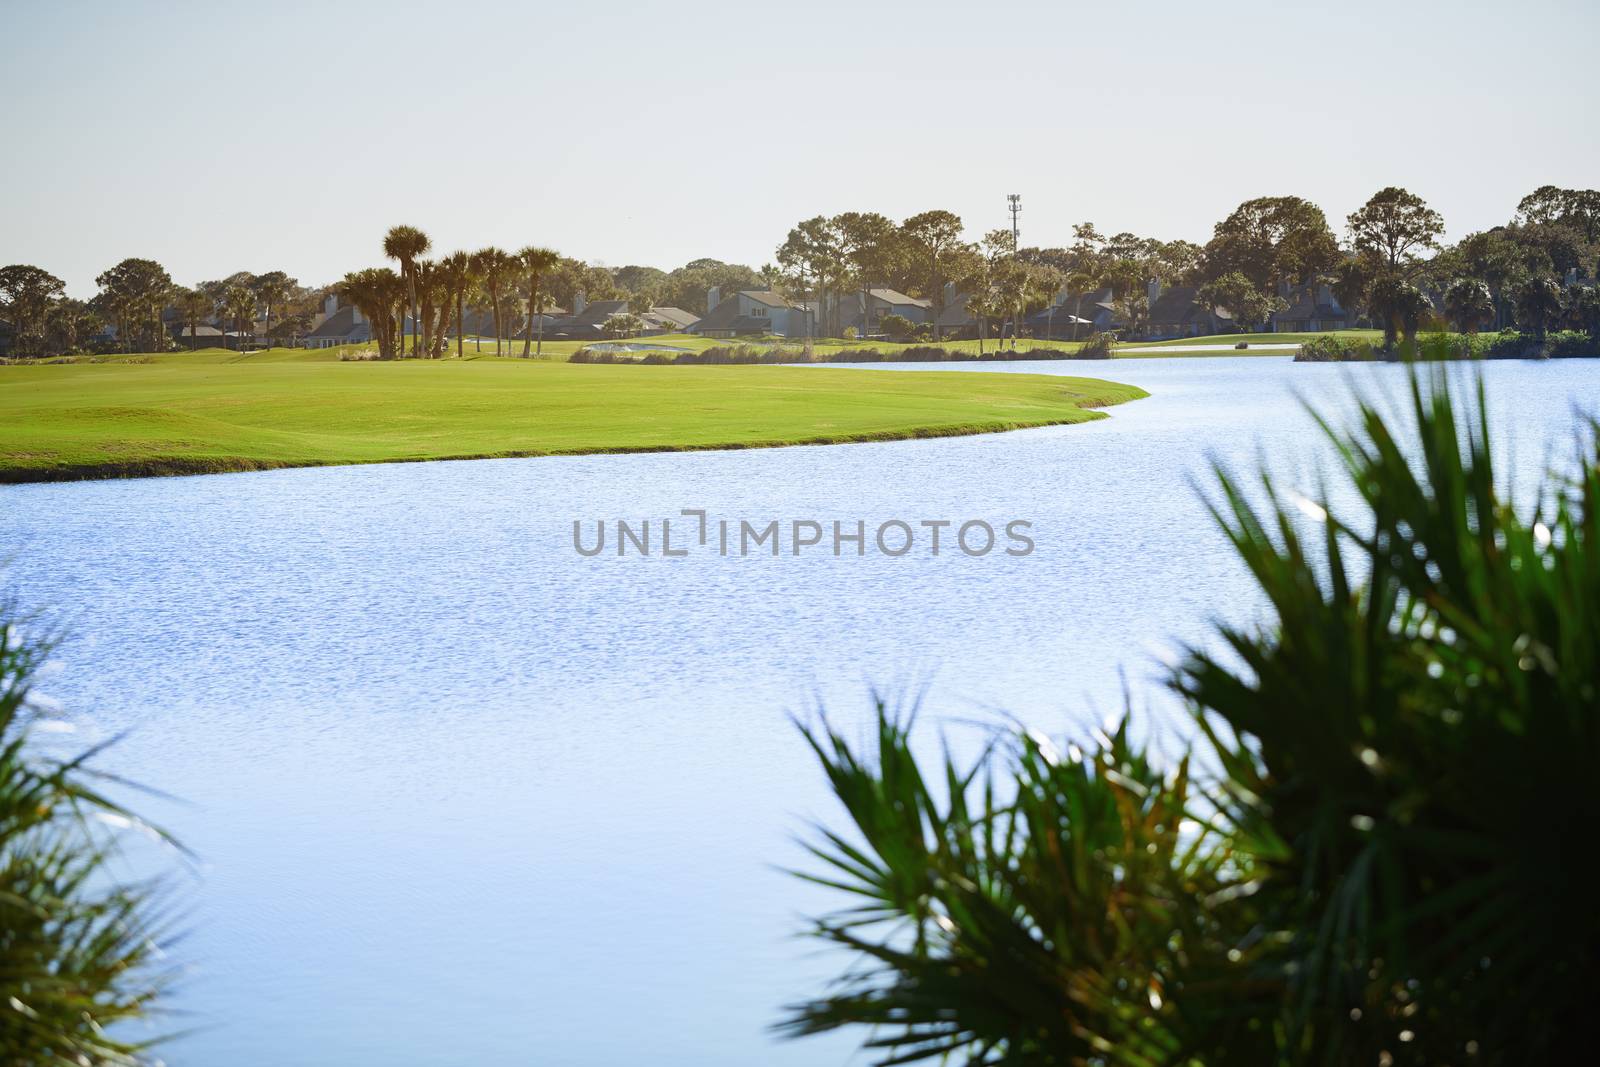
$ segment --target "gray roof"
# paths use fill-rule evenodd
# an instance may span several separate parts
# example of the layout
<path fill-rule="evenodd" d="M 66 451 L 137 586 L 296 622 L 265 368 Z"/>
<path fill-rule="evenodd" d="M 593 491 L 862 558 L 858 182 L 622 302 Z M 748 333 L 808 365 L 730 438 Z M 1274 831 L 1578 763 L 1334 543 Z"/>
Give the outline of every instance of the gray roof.
<path fill-rule="evenodd" d="M 561 325 L 569 327 L 582 326 L 600 326 L 614 315 L 628 313 L 628 300 L 606 300 L 596 301 L 587 305 L 580 311 L 561 321 Z"/>
<path fill-rule="evenodd" d="M 740 314 L 738 300 L 724 299 L 705 316 L 686 328 L 686 332 L 699 333 L 718 331 L 728 331 L 758 333 L 765 332 L 771 328 L 770 320 Z"/>
<path fill-rule="evenodd" d="M 685 329 L 700 320 L 695 315 L 677 307 L 664 306 L 650 308 L 645 317 L 659 320 L 662 325 Z"/>
<path fill-rule="evenodd" d="M 1165 325 L 1186 324 L 1198 316 L 1208 316 L 1210 312 L 1196 304 L 1197 286 L 1174 286 L 1161 292 L 1149 309 L 1149 322 L 1153 325 Z M 1225 317 L 1219 310 L 1219 317 Z"/>
<path fill-rule="evenodd" d="M 347 306 L 341 308 L 304 337 L 310 338 L 323 338 L 348 337 L 360 333 L 370 337 L 370 328 L 365 321 L 356 321 L 356 308 Z"/>
<path fill-rule="evenodd" d="M 930 300 L 912 297 L 901 292 L 888 288 L 871 288 L 869 291 L 872 297 L 892 305 L 908 305 L 931 309 L 932 304 Z"/>
<path fill-rule="evenodd" d="M 740 294 L 770 307 L 787 308 L 792 307 L 791 302 L 777 293 L 770 290 L 766 291 L 749 290 L 740 292 Z"/>

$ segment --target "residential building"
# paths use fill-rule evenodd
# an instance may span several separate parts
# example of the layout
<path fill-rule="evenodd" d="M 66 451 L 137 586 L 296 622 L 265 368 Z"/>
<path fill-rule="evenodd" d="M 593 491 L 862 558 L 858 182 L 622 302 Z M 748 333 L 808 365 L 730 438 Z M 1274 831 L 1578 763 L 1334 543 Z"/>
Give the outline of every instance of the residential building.
<path fill-rule="evenodd" d="M 1272 331 L 1277 332 L 1317 332 L 1349 328 L 1354 325 L 1352 318 L 1336 299 L 1328 285 L 1317 286 L 1315 293 L 1300 292 L 1289 306 L 1272 317 Z"/>
<path fill-rule="evenodd" d="M 770 335 L 785 337 L 804 337 L 812 332 L 811 312 L 806 306 L 792 302 L 775 292 L 764 290 L 739 291 L 724 298 L 714 286 L 708 293 L 708 314 L 687 327 L 685 331 L 709 337 L 725 338 L 743 336 Z"/>
<path fill-rule="evenodd" d="M 841 330 L 853 328 L 863 337 L 882 333 L 882 320 L 893 313 L 915 324 L 925 324 L 933 321 L 932 304 L 930 300 L 915 298 L 890 288 L 871 288 L 867 290 L 846 291 L 837 294 L 838 323 Z"/>
<path fill-rule="evenodd" d="M 1236 331 L 1231 311 L 1224 308 L 1208 309 L 1197 302 L 1198 286 L 1181 285 L 1164 288 L 1158 280 L 1151 283 L 1149 291 L 1149 310 L 1146 328 L 1141 332 L 1142 338 L 1151 340 L 1201 336 Z"/>
<path fill-rule="evenodd" d="M 371 326 L 362 313 L 352 305 L 341 306 L 338 294 L 329 293 L 325 299 L 321 320 L 300 340 L 303 347 L 317 349 L 336 347 L 341 345 L 366 343 L 372 339 Z"/>

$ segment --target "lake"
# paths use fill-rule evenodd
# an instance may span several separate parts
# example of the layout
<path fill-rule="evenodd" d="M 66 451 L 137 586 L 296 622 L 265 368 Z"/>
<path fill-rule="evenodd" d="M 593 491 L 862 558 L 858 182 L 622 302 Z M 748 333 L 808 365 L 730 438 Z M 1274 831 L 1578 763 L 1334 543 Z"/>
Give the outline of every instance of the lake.
<path fill-rule="evenodd" d="M 68 636 L 48 688 L 91 739 L 127 732 L 100 764 L 174 796 L 136 802 L 197 854 L 175 879 L 191 934 L 174 952 L 188 969 L 169 1028 L 193 1030 L 163 1052 L 170 1065 L 249 1067 L 510 1064 L 834 1065 L 850 1062 L 857 1034 L 777 1044 L 765 1032 L 784 1004 L 818 991 L 838 965 L 795 938 L 802 916 L 842 902 L 783 875 L 809 818 L 839 816 L 787 714 L 824 706 L 845 723 L 866 719 L 872 688 L 902 700 L 922 691 L 926 724 L 969 737 L 1002 709 L 1047 732 L 1082 734 L 1118 710 L 1124 670 L 1149 727 L 1176 750 L 1182 721 L 1149 682 L 1170 639 L 1204 637 L 1207 617 L 1254 611 L 1254 593 L 1196 498 L 1210 456 L 1239 467 L 1265 456 L 1289 486 L 1310 490 L 1331 459 L 1295 396 L 1346 411 L 1351 383 L 1398 398 L 1405 372 L 1394 366 L 1296 365 L 1278 356 L 938 366 L 953 373 L 1083 373 L 1141 385 L 1153 394 L 1093 424 L 951 439 L 755 451 L 426 463 L 0 488 L 0 556 L 10 558 L 3 582 Z M 1031 521 L 1032 554 L 833 555 L 830 548 L 722 557 L 711 540 L 682 559 L 574 552 L 572 521 L 672 519 L 675 540 L 694 528 L 682 508 L 737 521 L 888 521 Z M 1524 491 L 1551 458 L 1570 458 L 1578 406 L 1600 409 L 1600 367 L 1574 362 L 1484 364 L 1498 441 Z"/>

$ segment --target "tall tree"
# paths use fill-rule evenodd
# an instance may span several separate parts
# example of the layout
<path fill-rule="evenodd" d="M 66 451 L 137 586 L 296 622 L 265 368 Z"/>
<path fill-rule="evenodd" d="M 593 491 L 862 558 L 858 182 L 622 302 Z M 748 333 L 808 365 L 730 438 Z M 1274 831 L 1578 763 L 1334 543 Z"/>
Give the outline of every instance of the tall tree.
<path fill-rule="evenodd" d="M 131 352 L 135 341 L 153 350 L 159 345 L 165 347 L 160 322 L 161 312 L 173 291 L 173 282 L 166 270 L 152 259 L 128 258 L 97 276 L 96 283 L 101 289 L 105 304 L 117 320 L 118 337 L 125 352 Z"/>
<path fill-rule="evenodd" d="M 810 292 L 818 327 L 824 334 L 838 334 L 836 319 L 838 301 L 829 299 L 835 287 L 841 283 L 847 267 L 840 237 L 829 219 L 817 216 L 800 223 L 789 231 L 784 242 L 776 251 L 776 260 L 794 279 L 798 291 L 803 297 Z"/>
<path fill-rule="evenodd" d="M 464 317 L 466 294 L 474 283 L 471 255 L 463 251 L 457 251 L 440 260 L 439 269 L 446 292 L 446 307 L 454 309 L 455 323 L 455 335 L 458 359 L 464 356 Z"/>
<path fill-rule="evenodd" d="M 179 293 L 176 301 L 177 307 L 189 332 L 191 351 L 198 347 L 197 334 L 198 327 L 213 313 L 215 306 L 213 299 L 206 293 L 198 289 L 186 289 Z"/>
<path fill-rule="evenodd" d="M 1245 202 L 1214 227 L 1214 236 L 1203 251 L 1203 274 L 1208 281 L 1236 272 L 1245 276 L 1265 295 L 1276 296 L 1282 288 L 1314 286 L 1340 259 L 1337 242 L 1320 207 L 1295 196 L 1262 197 Z"/>
<path fill-rule="evenodd" d="M 257 307 L 256 295 L 251 289 L 243 285 L 231 286 L 225 295 L 224 301 L 227 317 L 233 321 L 236 333 L 236 348 L 242 351 L 256 313 Z"/>
<path fill-rule="evenodd" d="M 1372 196 L 1366 204 L 1348 217 L 1347 223 L 1353 245 L 1359 251 L 1369 251 L 1381 257 L 1389 270 L 1407 274 L 1416 254 L 1425 249 L 1436 249 L 1444 228 L 1442 217 L 1428 206 L 1423 199 L 1400 187 L 1386 187 Z"/>
<path fill-rule="evenodd" d="M 845 212 L 835 217 L 831 223 L 840 237 L 844 257 L 854 275 L 862 300 L 862 322 L 860 335 L 865 338 L 871 329 L 871 290 L 874 280 L 881 280 L 892 257 L 890 246 L 895 233 L 895 226 L 886 216 L 873 212 Z"/>
<path fill-rule="evenodd" d="M 516 273 L 520 272 L 520 264 L 516 258 L 498 247 L 491 246 L 474 253 L 472 261 L 474 270 L 479 277 L 492 309 L 495 331 L 495 355 L 502 355 L 502 338 L 505 333 L 504 299 L 507 288 L 514 285 Z"/>
<path fill-rule="evenodd" d="M 282 313 L 284 304 L 297 286 L 297 282 L 282 271 L 270 271 L 255 277 L 252 287 L 258 301 L 263 308 L 268 334 L 271 335 L 277 316 Z"/>
<path fill-rule="evenodd" d="M 421 229 L 407 225 L 398 225 L 389 230 L 383 241 L 383 251 L 386 257 L 399 261 L 401 274 L 407 286 L 413 326 L 412 356 L 417 355 L 417 344 L 420 333 L 416 326 L 419 311 L 418 307 L 416 269 L 417 260 L 431 249 L 431 241 Z"/>
<path fill-rule="evenodd" d="M 945 309 L 946 260 L 950 251 L 962 242 L 963 224 L 960 217 L 949 211 L 934 209 L 911 216 L 901 224 L 900 230 L 918 256 L 924 283 L 924 294 L 931 301 L 934 321 L 934 341 L 939 340 L 938 321 Z"/>
<path fill-rule="evenodd" d="M 1235 271 L 1204 283 L 1197 290 L 1196 301 L 1216 318 L 1225 311 L 1235 324 L 1247 332 L 1252 332 L 1261 326 L 1273 312 L 1281 308 L 1282 302 L 1278 296 L 1263 293 L 1253 280 L 1241 272 Z"/>
<path fill-rule="evenodd" d="M 523 358 L 529 358 L 534 332 L 538 334 L 537 347 L 533 354 L 542 359 L 543 310 L 545 295 L 543 288 L 545 279 L 556 267 L 560 259 L 559 253 L 547 248 L 528 246 L 519 251 L 518 258 L 527 278 L 529 297 L 529 328 L 524 334 Z M 537 331 L 533 326 L 537 321 Z"/>
<path fill-rule="evenodd" d="M 64 281 L 38 267 L 19 264 L 0 268 L 0 311 L 10 320 L 15 332 L 17 351 L 24 355 L 35 355 L 42 351 L 49 308 L 53 302 L 64 295 Z"/>

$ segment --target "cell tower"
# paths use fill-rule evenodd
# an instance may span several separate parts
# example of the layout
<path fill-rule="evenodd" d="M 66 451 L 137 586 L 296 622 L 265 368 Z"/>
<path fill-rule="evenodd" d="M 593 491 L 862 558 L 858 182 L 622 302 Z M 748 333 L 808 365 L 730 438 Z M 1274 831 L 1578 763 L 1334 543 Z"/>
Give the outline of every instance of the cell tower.
<path fill-rule="evenodd" d="M 1019 230 L 1018 217 L 1021 210 L 1020 201 L 1020 194 L 1008 194 L 1009 209 L 1012 221 L 1013 243 L 1013 253 L 1020 249 L 1019 241 Z"/>

